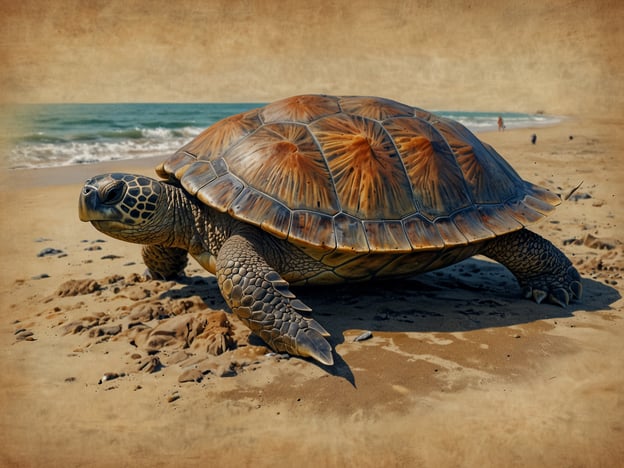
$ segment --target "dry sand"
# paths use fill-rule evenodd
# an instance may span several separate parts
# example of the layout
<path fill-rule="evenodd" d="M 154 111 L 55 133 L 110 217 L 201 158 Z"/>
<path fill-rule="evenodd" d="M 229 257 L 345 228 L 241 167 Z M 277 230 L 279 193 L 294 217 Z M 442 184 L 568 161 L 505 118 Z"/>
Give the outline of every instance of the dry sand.
<path fill-rule="evenodd" d="M 143 280 L 139 247 L 105 237 L 77 218 L 77 197 L 83 178 L 109 169 L 101 166 L 4 173 L 0 194 L 2 229 L 0 233 L 3 267 L 0 282 L 0 356 L 0 466 L 14 466 L 494 466 L 609 467 L 624 461 L 624 395 L 623 246 L 621 240 L 624 212 L 622 121 L 570 119 L 554 127 L 483 134 L 527 179 L 565 194 L 583 180 L 582 187 L 549 218 L 533 228 L 562 248 L 582 273 L 585 298 L 565 309 L 521 299 L 518 285 L 504 268 L 480 257 L 444 270 L 398 282 L 295 291 L 314 309 L 314 316 L 331 332 L 337 364 L 329 369 L 301 359 L 267 355 L 268 350 L 226 311 L 213 278 L 192 263 L 187 270 L 188 279 L 179 283 Z M 152 161 L 117 164 L 118 168 L 152 174 Z M 371 340 L 353 342 L 363 330 L 373 331 Z M 537 145 L 530 145 L 530 134 L 538 133 Z"/>

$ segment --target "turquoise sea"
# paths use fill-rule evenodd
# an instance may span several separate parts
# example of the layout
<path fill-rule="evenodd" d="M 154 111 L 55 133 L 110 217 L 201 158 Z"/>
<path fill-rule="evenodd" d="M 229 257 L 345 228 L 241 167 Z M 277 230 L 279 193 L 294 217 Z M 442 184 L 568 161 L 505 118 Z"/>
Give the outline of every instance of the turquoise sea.
<path fill-rule="evenodd" d="M 22 105 L 3 108 L 2 140 L 9 146 L 3 166 L 16 169 L 62 166 L 147 157 L 168 155 L 196 136 L 205 128 L 225 117 L 263 105 L 256 103 L 153 104 L 64 104 Z M 508 129 L 557 123 L 558 119 L 550 116 L 515 113 L 494 113 L 455 111 L 438 111 L 437 114 L 458 120 L 474 132 L 496 130 L 498 115 L 502 116 Z"/>

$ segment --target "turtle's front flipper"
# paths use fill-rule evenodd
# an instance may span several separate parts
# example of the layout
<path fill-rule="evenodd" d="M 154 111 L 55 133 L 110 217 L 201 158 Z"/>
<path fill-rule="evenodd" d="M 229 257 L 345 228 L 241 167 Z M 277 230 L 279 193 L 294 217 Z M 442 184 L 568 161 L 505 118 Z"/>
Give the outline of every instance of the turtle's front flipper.
<path fill-rule="evenodd" d="M 234 235 L 226 240 L 220 250 L 217 257 L 216 273 L 221 293 L 232 310 L 251 330 L 259 336 L 275 351 L 313 358 L 325 365 L 333 365 L 332 348 L 324 337 L 329 335 L 316 321 L 301 314 L 312 311 L 288 289 L 288 284 L 268 263 L 262 253 L 262 237 L 252 235 Z"/>
<path fill-rule="evenodd" d="M 533 298 L 538 304 L 544 300 L 564 307 L 574 298 L 580 299 L 582 295 L 581 277 L 568 258 L 549 241 L 530 231 L 523 229 L 495 238 L 487 243 L 483 254 L 505 265 L 517 277 L 526 298 Z"/>
<path fill-rule="evenodd" d="M 158 245 L 144 245 L 142 249 L 142 256 L 147 269 L 146 275 L 154 279 L 170 279 L 182 276 L 188 261 L 188 254 L 186 250 L 178 248 L 166 247 Z"/>

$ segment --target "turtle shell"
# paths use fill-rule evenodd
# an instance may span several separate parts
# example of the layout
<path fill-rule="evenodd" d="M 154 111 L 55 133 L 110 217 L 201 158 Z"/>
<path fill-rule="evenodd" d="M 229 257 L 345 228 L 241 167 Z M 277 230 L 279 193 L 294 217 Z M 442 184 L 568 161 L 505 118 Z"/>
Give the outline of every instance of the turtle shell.
<path fill-rule="evenodd" d="M 374 97 L 303 95 L 281 100 L 260 108 L 229 117 L 214 124 L 160 165 L 156 172 L 162 177 L 179 182 L 184 189 L 208 206 L 301 246 L 339 252 L 372 253 L 435 250 L 478 242 L 519 229 L 542 218 L 561 202 L 558 195 L 523 180 L 492 147 L 484 143 L 458 122 L 391 100 Z"/>

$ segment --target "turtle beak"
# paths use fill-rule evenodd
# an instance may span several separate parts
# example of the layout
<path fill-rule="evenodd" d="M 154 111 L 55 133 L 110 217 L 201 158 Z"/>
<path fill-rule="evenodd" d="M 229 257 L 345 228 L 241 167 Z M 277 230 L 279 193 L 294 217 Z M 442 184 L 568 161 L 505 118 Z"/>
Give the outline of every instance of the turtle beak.
<path fill-rule="evenodd" d="M 113 179 L 104 175 L 86 181 L 81 191 L 79 199 L 79 217 L 81 221 L 89 222 L 98 221 L 118 221 L 121 217 L 114 203 L 109 202 L 103 199 L 103 189 L 115 182 Z"/>
<path fill-rule="evenodd" d="M 98 212 L 97 208 L 99 204 L 98 189 L 93 185 L 91 180 L 88 180 L 82 189 L 79 200 L 79 216 L 80 220 L 86 222 L 101 218 L 101 214 Z"/>

